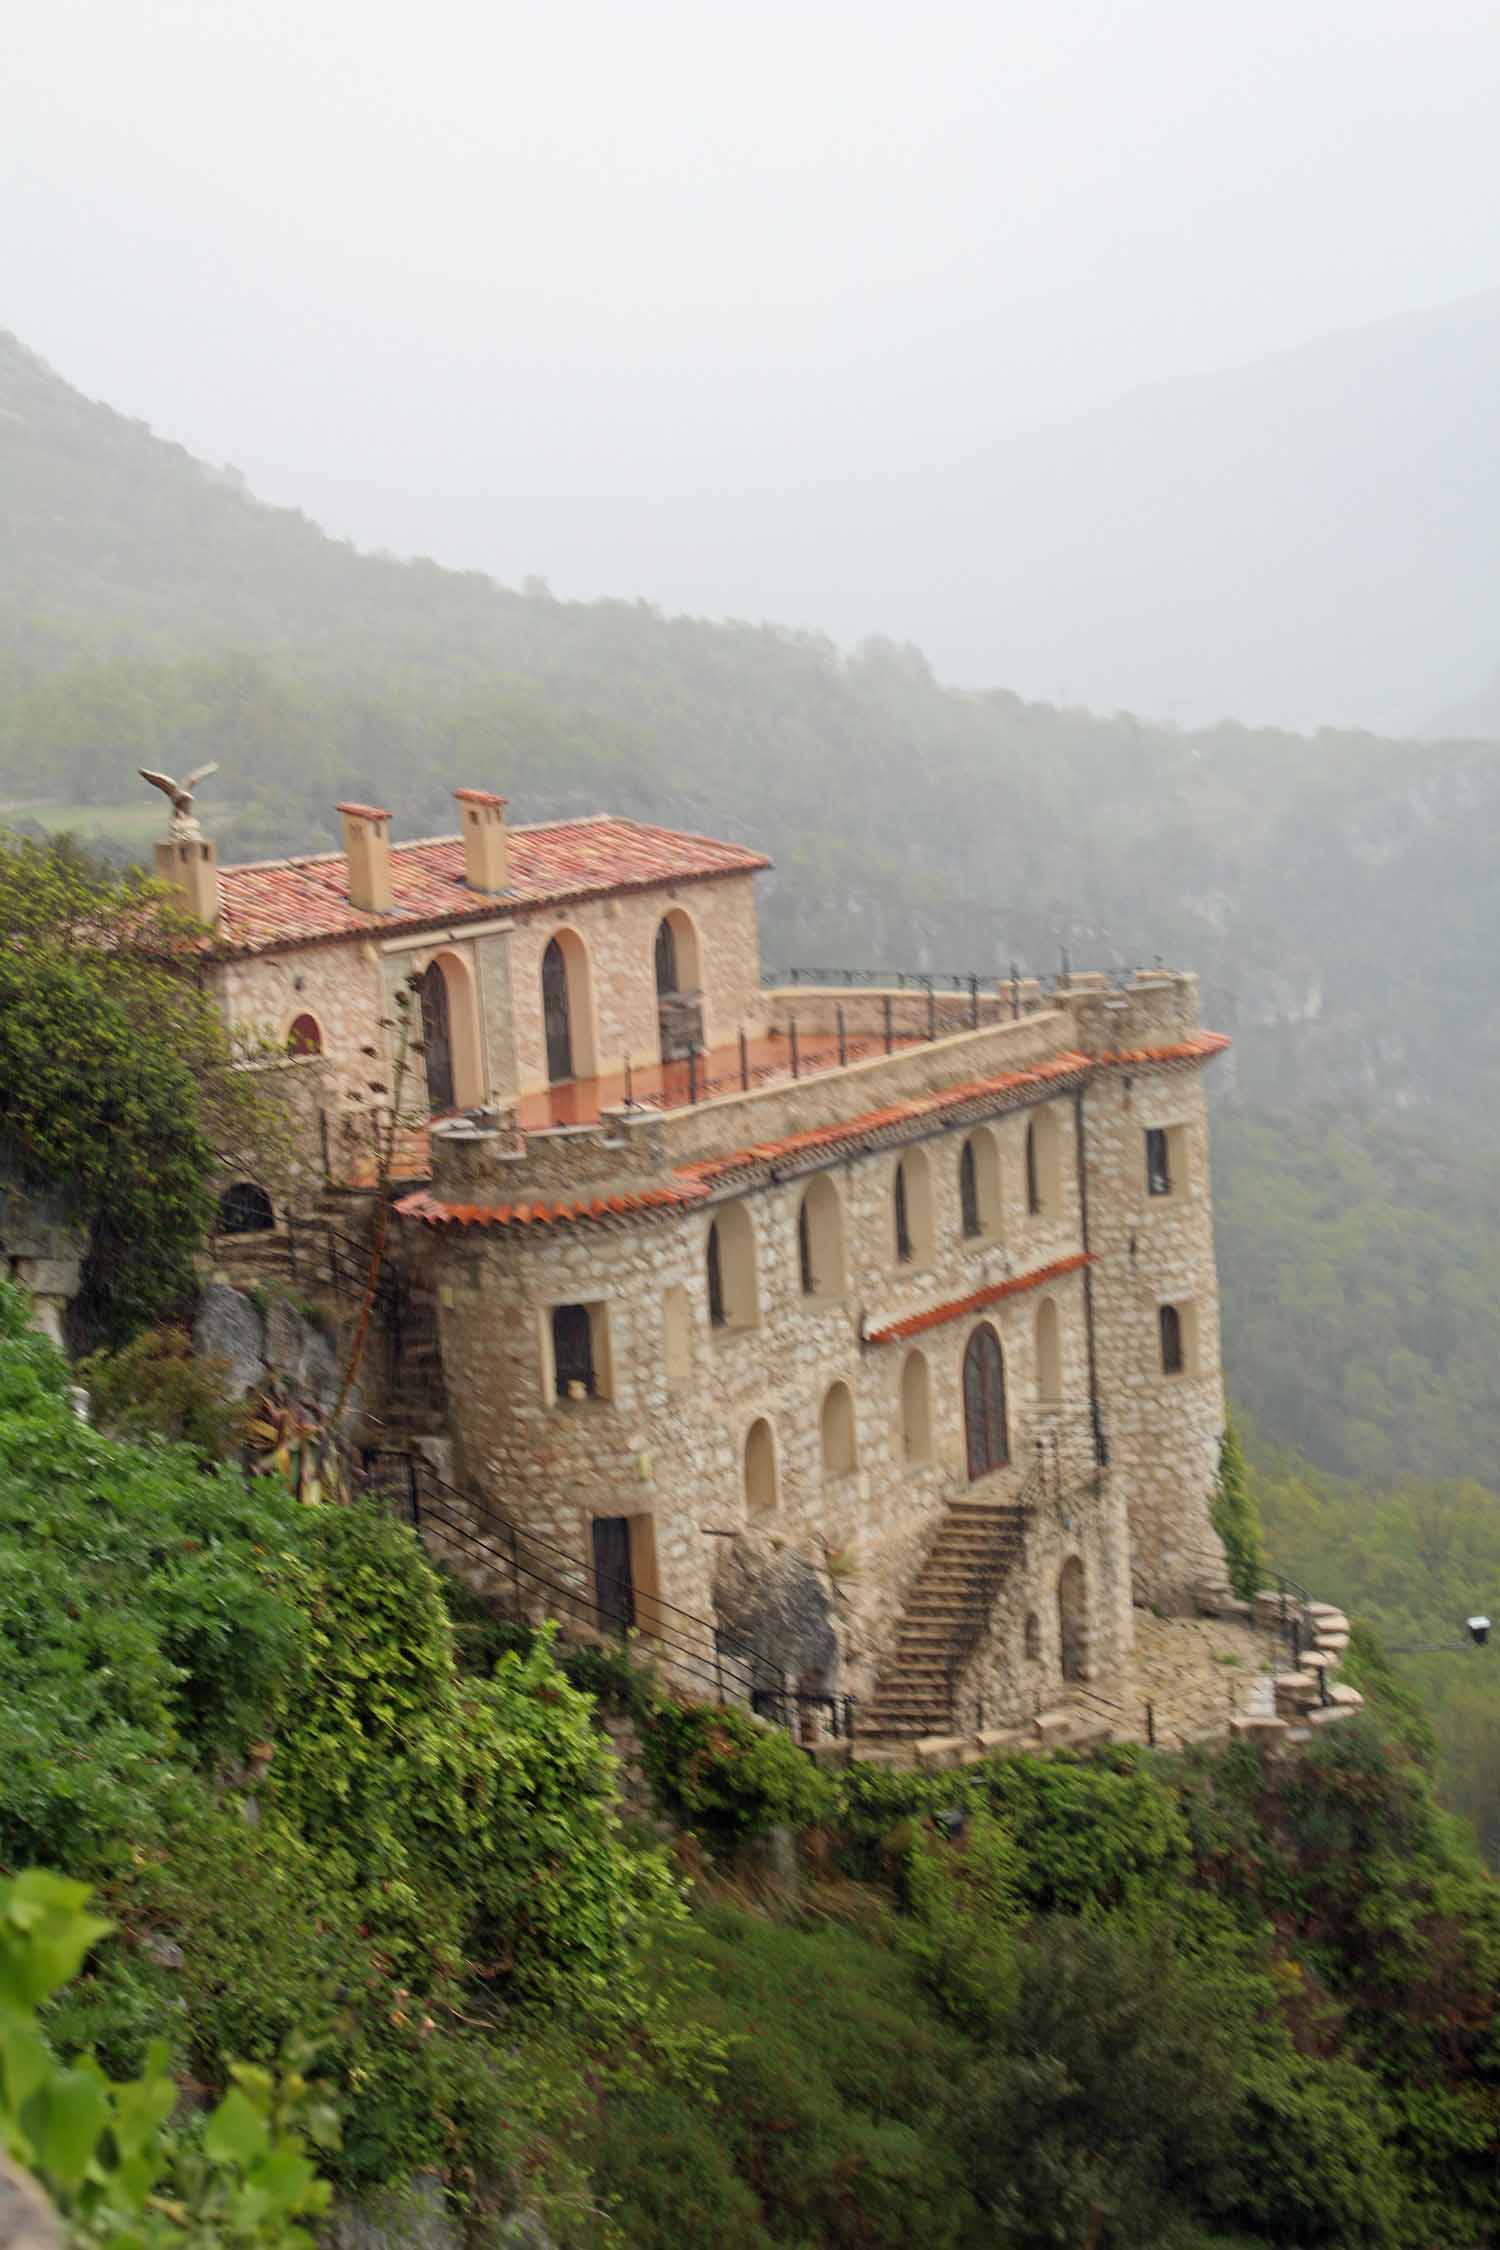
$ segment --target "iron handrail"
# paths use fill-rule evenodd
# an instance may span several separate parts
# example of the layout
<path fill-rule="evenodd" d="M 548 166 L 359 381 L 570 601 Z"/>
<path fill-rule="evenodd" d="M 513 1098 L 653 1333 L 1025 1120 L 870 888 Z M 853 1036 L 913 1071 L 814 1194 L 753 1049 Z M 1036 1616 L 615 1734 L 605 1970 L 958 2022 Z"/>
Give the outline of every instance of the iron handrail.
<path fill-rule="evenodd" d="M 612 1630 L 619 1631 L 620 1614 L 589 1598 L 587 1584 L 635 1599 L 634 1584 L 621 1574 L 591 1570 L 568 1550 L 516 1525 L 487 1503 L 443 1480 L 422 1456 L 393 1448 L 370 1448 L 364 1456 L 365 1468 L 378 1476 L 381 1464 L 398 1465 L 404 1473 L 405 1493 L 414 1525 L 419 1528 L 423 1510 L 468 1542 L 500 1556 L 514 1572 L 578 1605 Z M 641 1598 L 653 1616 L 681 1622 L 652 1623 L 648 1635 L 721 1686 L 723 1665 L 740 1672 L 739 1691 L 747 1697 L 758 1687 L 783 1689 L 782 1673 L 759 1648 L 729 1630 L 652 1594 Z M 469 1520 L 477 1515 L 501 1537 L 503 1548 Z M 693 1647 L 681 1627 L 692 1628 L 705 1642 L 703 1649 Z M 537 1550 L 541 1560 L 520 1560 L 523 1547 Z M 546 1566 L 549 1561 L 563 1564 L 566 1576 Z M 372 1488 L 389 1495 L 390 1488 L 376 1483 Z"/>

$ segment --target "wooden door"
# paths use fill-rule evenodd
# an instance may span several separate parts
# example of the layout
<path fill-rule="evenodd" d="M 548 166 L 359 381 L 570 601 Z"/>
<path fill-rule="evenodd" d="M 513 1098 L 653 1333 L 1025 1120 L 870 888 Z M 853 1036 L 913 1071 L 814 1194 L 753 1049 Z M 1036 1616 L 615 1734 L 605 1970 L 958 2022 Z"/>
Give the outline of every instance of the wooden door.
<path fill-rule="evenodd" d="M 421 1018 L 430 1114 L 437 1115 L 456 1108 L 453 1070 L 451 1024 L 447 983 L 441 965 L 435 962 L 430 964 L 421 981 Z"/>
<path fill-rule="evenodd" d="M 551 1083 L 570 1081 L 574 1076 L 571 1040 L 567 967 L 561 943 L 554 937 L 545 950 L 542 967 L 542 987 L 548 1078 Z"/>
<path fill-rule="evenodd" d="M 604 1622 L 623 1635 L 635 1625 L 635 1593 L 631 1561 L 630 1525 L 628 1517 L 594 1517 L 592 1527 L 596 1603 Z"/>

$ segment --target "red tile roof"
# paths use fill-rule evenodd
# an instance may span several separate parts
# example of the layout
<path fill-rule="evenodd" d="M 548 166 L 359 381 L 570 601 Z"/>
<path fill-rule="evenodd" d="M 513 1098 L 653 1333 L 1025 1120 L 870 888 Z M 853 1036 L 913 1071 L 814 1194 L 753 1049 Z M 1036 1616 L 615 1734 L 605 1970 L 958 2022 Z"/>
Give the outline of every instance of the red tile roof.
<path fill-rule="evenodd" d="M 971 1314 L 1009 1297 L 1037 1288 L 1074 1272 L 1092 1262 L 1091 1254 L 1079 1252 L 1024 1274 L 991 1284 L 961 1299 L 952 1300 L 864 1333 L 864 1342 L 874 1345 L 903 1340 Z"/>
<path fill-rule="evenodd" d="M 729 1187 L 742 1188 L 815 1168 L 820 1158 L 920 1137 L 920 1127 L 930 1121 L 952 1126 L 1002 1109 L 1029 1105 L 1010 1097 L 1060 1091 L 1102 1069 L 1148 1067 L 1208 1061 L 1232 1044 L 1227 1035 L 1204 1032 L 1187 1041 L 1157 1048 L 1115 1052 L 1093 1057 L 1069 1049 L 1028 1070 L 997 1075 L 942 1089 L 829 1125 L 680 1166 L 661 1186 L 559 1202 L 520 1202 L 497 1205 L 451 1204 L 423 1189 L 395 1204 L 398 1215 L 432 1225 L 499 1227 L 604 1221 L 662 1208 L 681 1208 L 718 1199 Z"/>
<path fill-rule="evenodd" d="M 350 903 L 347 859 L 343 853 L 226 867 L 219 874 L 220 917 L 215 949 L 237 955 L 396 930 L 453 924 L 571 903 L 591 896 L 752 872 L 771 865 L 764 856 L 743 847 L 622 818 L 594 817 L 508 830 L 510 886 L 502 894 L 478 894 L 466 885 L 464 843 L 459 836 L 392 844 L 390 852 L 394 907 L 387 913 L 371 913 Z"/>

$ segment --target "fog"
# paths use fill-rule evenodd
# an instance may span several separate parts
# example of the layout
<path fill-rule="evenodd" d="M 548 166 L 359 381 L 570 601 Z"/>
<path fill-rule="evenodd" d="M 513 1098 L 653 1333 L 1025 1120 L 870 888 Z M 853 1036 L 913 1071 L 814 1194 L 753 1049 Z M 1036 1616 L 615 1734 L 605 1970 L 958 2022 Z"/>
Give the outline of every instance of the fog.
<path fill-rule="evenodd" d="M 1187 0 L 967 6 L 594 4 L 398 9 L 384 0 L 230 8 L 211 0 L 31 0 L 8 18 L 0 184 L 6 323 L 75 383 L 362 543 L 549 581 L 558 594 L 643 596 L 668 606 L 918 640 L 947 677 L 1165 714 L 1404 725 L 1469 692 L 1489 668 L 1495 444 L 1477 411 L 1494 364 L 1494 302 L 1411 325 L 1408 317 L 1500 284 L 1494 224 L 1500 18 L 1475 0 L 1271 0 L 1253 10 Z M 1434 494 L 1475 482 L 1474 513 L 1429 552 Z M 1390 321 L 1352 352 L 1259 362 L 1320 337 Z M 1195 429 L 1192 475 L 1171 475 L 1178 420 Z M 1373 525 L 1365 511 L 1389 470 L 1398 501 Z M 1267 461 L 1283 474 L 1287 505 L 1265 506 Z M 1350 402 L 1371 402 L 1368 432 L 1350 431 Z M 1324 481 L 1309 501 L 1301 443 Z M 1345 433 L 1329 483 L 1327 425 Z"/>

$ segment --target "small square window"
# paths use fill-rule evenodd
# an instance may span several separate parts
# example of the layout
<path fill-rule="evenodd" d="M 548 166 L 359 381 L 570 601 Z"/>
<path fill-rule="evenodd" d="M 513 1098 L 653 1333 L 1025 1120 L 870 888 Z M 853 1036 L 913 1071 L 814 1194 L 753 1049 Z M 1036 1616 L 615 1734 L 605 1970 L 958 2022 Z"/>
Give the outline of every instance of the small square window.
<path fill-rule="evenodd" d="M 550 1337 L 553 1389 L 558 1402 L 611 1397 L 609 1338 L 606 1307 L 601 1303 L 555 1305 L 550 1311 Z"/>

